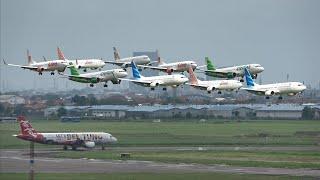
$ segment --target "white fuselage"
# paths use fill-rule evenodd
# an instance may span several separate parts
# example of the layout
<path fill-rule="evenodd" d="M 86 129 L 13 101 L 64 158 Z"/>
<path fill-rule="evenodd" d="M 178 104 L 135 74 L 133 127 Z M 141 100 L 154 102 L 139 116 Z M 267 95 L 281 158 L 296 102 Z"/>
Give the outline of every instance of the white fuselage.
<path fill-rule="evenodd" d="M 29 66 L 37 67 L 38 68 L 34 70 L 38 72 L 47 71 L 53 71 L 64 72 L 65 68 L 66 70 L 67 65 L 68 65 L 66 61 L 62 60 L 50 60 L 52 61 L 37 62 L 29 64 Z"/>
<path fill-rule="evenodd" d="M 40 133 L 43 135 L 44 141 L 45 142 L 49 142 L 55 144 L 67 145 L 71 142 L 79 141 L 80 140 L 86 142 L 86 141 L 90 142 L 94 142 L 96 144 L 104 144 L 113 143 L 117 141 L 117 139 L 110 134 L 109 133 L 101 132 L 71 132 L 69 133 Z"/>
<path fill-rule="evenodd" d="M 113 69 L 111 70 L 101 71 L 88 73 L 82 74 L 79 76 L 86 77 L 94 77 L 98 78 L 102 81 L 106 81 L 105 82 L 113 80 L 117 80 L 119 78 L 123 78 L 127 76 L 127 72 L 125 70 L 121 69 Z"/>
<path fill-rule="evenodd" d="M 99 59 L 80 59 L 78 60 L 65 60 L 67 61 L 69 65 L 76 65 L 74 66 L 78 68 L 79 69 L 81 68 L 86 69 L 84 68 L 92 69 L 96 69 L 101 68 L 105 66 L 105 62 L 103 60 Z"/>
<path fill-rule="evenodd" d="M 188 68 L 191 66 L 193 70 L 197 68 L 197 64 L 193 61 L 182 61 L 178 62 L 170 63 L 160 64 L 159 67 L 165 68 L 170 70 L 171 69 L 175 71 L 180 72 L 188 71 Z"/>
<path fill-rule="evenodd" d="M 285 94 L 290 95 L 294 95 L 303 91 L 306 89 L 306 86 L 299 82 L 287 82 L 283 83 L 276 83 L 272 84 L 258 85 L 257 84 L 254 86 L 246 89 L 254 90 L 258 92 L 265 92 L 263 93 L 256 93 L 254 94 L 263 95 L 281 95 Z M 248 92 L 252 92 L 254 91 L 250 91 Z"/>
<path fill-rule="evenodd" d="M 140 56 L 130 57 L 118 59 L 114 62 L 126 64 L 130 64 L 132 60 L 136 65 L 145 65 L 150 63 L 150 58 L 148 56 L 144 55 Z"/>
<path fill-rule="evenodd" d="M 221 68 L 217 68 L 216 71 L 229 73 L 233 73 L 237 74 L 237 76 L 241 77 L 245 75 L 244 69 L 247 68 L 251 74 L 256 74 L 260 73 L 265 70 L 264 69 L 260 64 L 249 64 L 245 65 L 242 65 L 230 67 Z"/>
<path fill-rule="evenodd" d="M 220 80 L 206 81 L 202 81 L 198 80 L 198 85 L 204 87 L 206 87 L 208 91 L 217 90 L 225 90 L 230 91 L 238 89 L 242 87 L 242 83 L 240 81 L 236 80 Z"/>
<path fill-rule="evenodd" d="M 150 87 L 154 87 L 159 85 L 164 86 L 177 86 L 183 84 L 188 81 L 188 78 L 186 76 L 178 74 L 173 74 L 175 75 L 166 75 L 158 76 L 146 77 L 142 77 L 139 79 L 136 80 L 140 80 L 144 82 L 148 82 L 150 83 Z"/>

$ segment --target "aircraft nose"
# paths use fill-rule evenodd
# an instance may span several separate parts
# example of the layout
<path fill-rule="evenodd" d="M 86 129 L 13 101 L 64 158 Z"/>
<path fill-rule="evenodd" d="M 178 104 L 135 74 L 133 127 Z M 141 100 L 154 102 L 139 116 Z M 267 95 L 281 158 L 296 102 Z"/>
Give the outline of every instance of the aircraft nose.
<path fill-rule="evenodd" d="M 117 138 L 113 137 L 111 137 L 111 142 L 114 143 L 118 141 Z"/>
<path fill-rule="evenodd" d="M 259 67 L 259 71 L 261 72 L 264 71 L 264 67 Z"/>

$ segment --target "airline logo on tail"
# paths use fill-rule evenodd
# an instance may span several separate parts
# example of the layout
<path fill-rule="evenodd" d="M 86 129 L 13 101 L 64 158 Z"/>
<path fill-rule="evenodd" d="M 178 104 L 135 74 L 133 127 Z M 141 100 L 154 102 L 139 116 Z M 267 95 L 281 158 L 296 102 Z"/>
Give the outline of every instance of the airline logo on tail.
<path fill-rule="evenodd" d="M 30 50 L 27 50 L 27 54 L 28 64 L 29 65 L 33 63 L 34 63 L 34 60 L 33 62 L 32 57 L 29 51 Z"/>
<path fill-rule="evenodd" d="M 20 116 L 19 115 L 18 120 L 20 124 L 21 130 L 21 134 L 24 135 L 30 135 L 34 137 L 35 139 L 37 136 L 37 131 L 36 133 L 35 129 L 32 128 L 31 124 L 27 121 L 26 120 L 24 116 Z"/>
<path fill-rule="evenodd" d="M 61 48 L 57 47 L 58 59 L 61 60 L 65 60 L 65 57 L 63 53 L 60 49 Z"/>
<path fill-rule="evenodd" d="M 210 60 L 209 57 L 205 57 L 206 64 L 207 66 L 207 70 L 215 70 L 215 68 L 213 64 Z"/>
<path fill-rule="evenodd" d="M 69 69 L 70 67 L 70 71 L 71 75 L 77 76 L 80 75 L 80 74 L 74 66 L 70 66 Z"/>
<path fill-rule="evenodd" d="M 253 87 L 255 84 L 252 78 L 250 73 L 246 67 L 245 68 L 245 74 L 246 82 L 248 87 Z"/>
<path fill-rule="evenodd" d="M 141 77 L 141 76 L 138 69 L 133 61 L 131 61 L 132 71 L 134 79 L 140 79 Z"/>
<path fill-rule="evenodd" d="M 189 66 L 189 70 L 188 70 L 190 77 L 189 78 L 189 82 L 192 84 L 198 84 L 198 81 L 196 76 L 195 75 L 191 66 Z"/>
<path fill-rule="evenodd" d="M 115 46 L 114 48 L 113 46 L 114 54 L 114 58 L 115 60 L 119 60 L 120 58 L 120 56 L 118 51 Z"/>

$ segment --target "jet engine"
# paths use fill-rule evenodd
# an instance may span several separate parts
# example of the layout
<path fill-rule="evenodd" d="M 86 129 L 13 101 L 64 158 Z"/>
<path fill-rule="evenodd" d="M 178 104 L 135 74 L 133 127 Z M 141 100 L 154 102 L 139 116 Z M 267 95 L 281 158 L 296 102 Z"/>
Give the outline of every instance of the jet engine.
<path fill-rule="evenodd" d="M 231 79 L 236 77 L 237 74 L 235 72 L 231 73 L 231 72 L 227 74 L 227 78 Z"/>
<path fill-rule="evenodd" d="M 84 146 L 87 148 L 91 148 L 95 147 L 95 142 L 91 141 L 86 141 L 85 143 L 84 141 Z"/>
<path fill-rule="evenodd" d="M 210 93 L 212 93 L 210 92 L 215 90 L 215 87 L 212 86 L 208 86 L 210 87 L 207 87 L 207 92 Z"/>
<path fill-rule="evenodd" d="M 153 81 L 150 85 L 150 87 L 155 87 L 159 85 L 159 82 L 155 81 L 154 83 Z"/>
<path fill-rule="evenodd" d="M 169 68 L 168 67 L 166 71 L 167 73 L 167 74 L 171 75 L 174 70 Z"/>
<path fill-rule="evenodd" d="M 269 90 L 265 92 L 265 95 L 270 96 L 271 95 L 272 96 L 276 94 L 277 93 L 279 92 L 274 90 L 273 90 Z"/>

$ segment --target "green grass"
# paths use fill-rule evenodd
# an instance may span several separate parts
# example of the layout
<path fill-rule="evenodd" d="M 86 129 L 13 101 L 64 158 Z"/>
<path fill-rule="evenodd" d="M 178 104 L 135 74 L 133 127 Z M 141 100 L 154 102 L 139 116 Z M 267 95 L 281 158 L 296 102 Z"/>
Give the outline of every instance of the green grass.
<path fill-rule="evenodd" d="M 234 166 L 251 167 L 263 167 L 286 168 L 309 168 L 320 169 L 320 152 L 272 152 L 250 151 L 173 151 L 167 152 L 141 151 L 136 152 L 131 152 L 130 160 L 140 160 L 155 161 L 175 163 L 193 163 L 210 165 L 217 164 L 222 164 Z M 119 151 L 95 151 L 77 152 L 67 151 L 60 153 L 56 154 L 55 157 L 64 158 L 64 157 L 73 158 L 105 159 L 121 160 Z"/>
<path fill-rule="evenodd" d="M 113 173 L 107 174 L 97 173 L 93 174 L 87 173 L 76 173 L 78 174 L 72 173 L 35 173 L 35 179 L 48 180 L 67 180 L 71 179 L 84 180 L 99 180 L 103 179 L 116 180 L 147 180 L 151 179 L 156 180 L 209 180 L 214 179 L 235 180 L 239 179 L 254 180 L 258 179 L 261 180 L 268 180 L 272 179 L 279 180 L 305 179 L 313 179 L 310 177 L 296 177 L 292 176 L 258 175 L 244 174 L 210 173 Z M 24 180 L 28 178 L 28 174 L 18 173 L 0 173 L 0 179 L 20 180 Z"/>
<path fill-rule="evenodd" d="M 288 146 L 295 145 L 317 145 L 320 141 L 318 136 L 295 134 L 302 131 L 307 132 L 320 132 L 320 121 L 265 121 L 235 122 L 217 123 L 209 122 L 205 123 L 189 122 L 163 122 L 159 123 L 139 122 L 118 122 L 84 121 L 80 123 L 61 123 L 57 121 L 38 121 L 31 123 L 36 130 L 44 132 L 60 132 L 91 131 L 100 131 L 109 132 L 119 139 L 117 146 L 155 146 L 208 145 L 273 145 L 277 146 L 284 145 Z M 0 135 L 0 148 L 25 148 L 28 143 L 11 136 L 20 132 L 20 128 L 17 123 L 13 124 L 3 123 L 0 126 L 1 137 Z M 49 147 L 42 145 L 37 145 L 37 147 Z M 264 133 L 269 137 L 263 137 Z"/>

